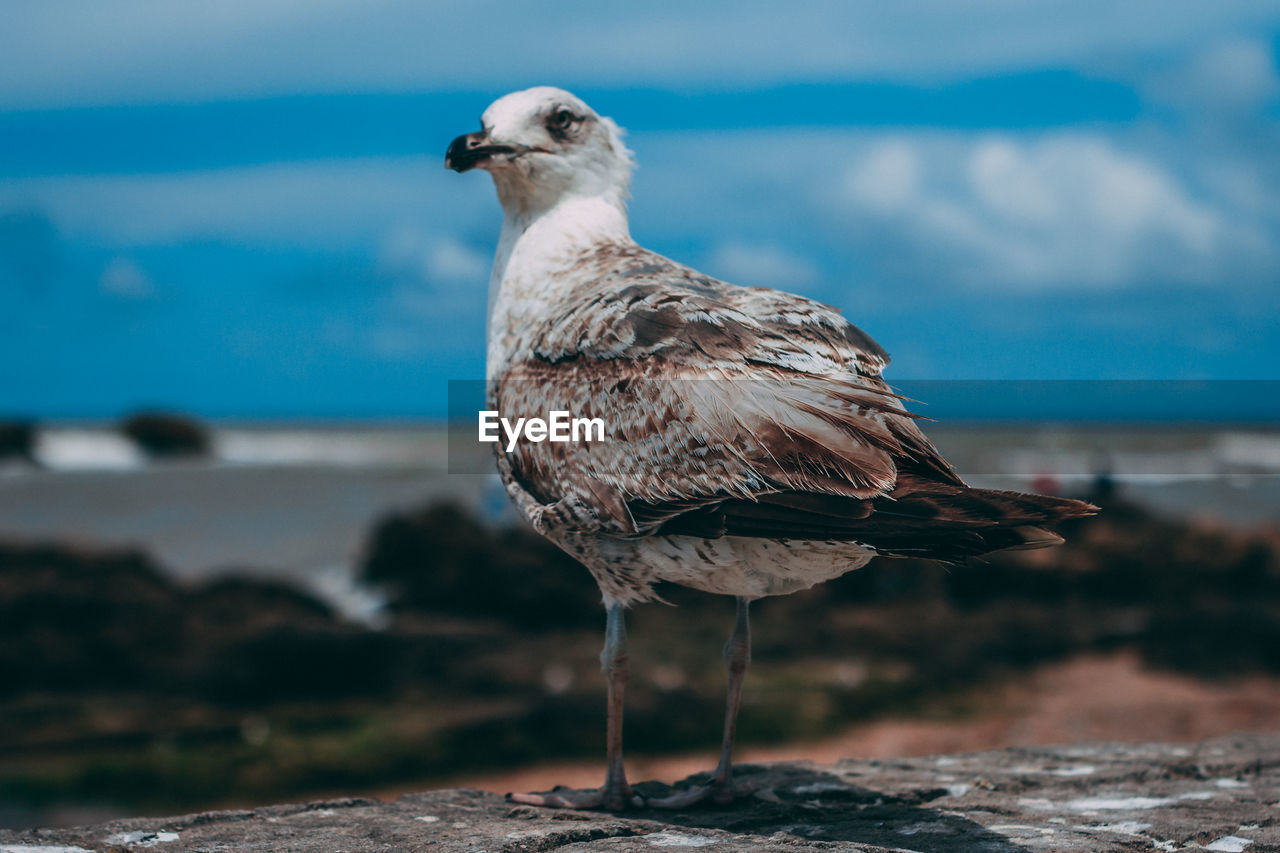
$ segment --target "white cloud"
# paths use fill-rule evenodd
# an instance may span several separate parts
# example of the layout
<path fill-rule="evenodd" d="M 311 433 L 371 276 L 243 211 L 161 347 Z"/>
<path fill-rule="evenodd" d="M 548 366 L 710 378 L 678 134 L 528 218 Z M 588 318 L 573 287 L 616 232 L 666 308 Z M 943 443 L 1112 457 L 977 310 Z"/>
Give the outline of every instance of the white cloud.
<path fill-rule="evenodd" d="M 1280 96 L 1280 82 L 1270 46 L 1257 40 L 1233 38 L 1212 42 L 1175 67 L 1154 75 L 1148 87 L 1149 93 L 1158 99 L 1176 106 L 1214 113 L 1246 113 Z"/>
<path fill-rule="evenodd" d="M 871 146 L 850 165 L 846 183 L 848 205 L 860 215 L 880 224 L 934 263 L 950 255 L 952 276 L 999 286 L 1043 287 L 1114 286 L 1151 281 L 1206 281 L 1216 277 L 1230 253 L 1243 249 L 1247 237 L 1224 212 L 1197 198 L 1168 171 L 1134 152 L 1124 151 L 1099 134 L 1049 133 L 1033 140 L 999 136 L 908 140 L 899 138 Z M 903 181 L 906 163 L 928 164 L 927 172 Z"/>
<path fill-rule="evenodd" d="M 585 4 L 578 0 L 531 3 L 477 0 L 463 4 L 420 0 L 230 0 L 210 4 L 133 0 L 104 3 L 93 0 L 8 0 L 0 36 L 0 104 L 29 106 L 80 103 L 179 101 L 306 92 L 400 91 L 459 86 L 478 88 L 510 88 L 544 82 L 589 81 L 594 85 L 748 85 L 769 81 L 861 76 L 954 77 L 1024 68 L 1091 68 L 1135 55 L 1156 55 L 1276 24 L 1275 0 L 1136 0 L 1122 4 L 1106 0 L 909 0 L 888 4 L 814 0 L 786 8 L 761 0 L 718 0 L 655 10 L 643 4 Z"/>
<path fill-rule="evenodd" d="M 99 280 L 100 290 L 104 293 L 126 299 L 143 299 L 152 297 L 155 293 L 153 282 L 133 261 L 122 257 L 118 257 L 111 260 L 104 269 Z"/>
<path fill-rule="evenodd" d="M 885 141 L 877 145 L 848 172 L 847 178 L 849 190 L 854 197 L 872 209 L 888 211 L 901 209 L 916 198 L 919 192 L 921 166 L 916 148 L 908 141 L 899 139 Z"/>
<path fill-rule="evenodd" d="M 429 235 L 421 226 L 404 224 L 393 229 L 381 241 L 377 255 L 380 269 L 424 294 L 445 292 L 458 284 L 482 286 L 487 284 L 491 258 L 486 253 L 469 245 L 452 235 Z"/>
<path fill-rule="evenodd" d="M 366 337 L 369 349 L 381 357 L 398 358 L 428 351 L 439 344 L 438 337 L 423 334 L 423 322 L 438 323 L 444 318 L 468 318 L 478 316 L 486 298 L 489 260 L 485 254 L 451 234 L 439 234 L 414 224 L 401 224 L 386 234 L 378 247 L 376 264 L 390 284 L 380 296 L 376 310 L 379 321 Z"/>
<path fill-rule="evenodd" d="M 782 288 L 792 287 L 808 283 L 815 279 L 816 271 L 813 265 L 804 259 L 775 246 L 730 242 L 721 244 L 711 254 L 704 267 L 707 273 L 736 284 Z"/>
<path fill-rule="evenodd" d="M 413 225 L 401 225 L 385 236 L 379 249 L 379 260 L 382 267 L 390 272 L 423 279 L 429 282 L 487 281 L 490 259 L 485 253 L 468 245 L 452 235 L 430 236 L 420 227 Z"/>
<path fill-rule="evenodd" d="M 1053 189 L 1047 184 L 1043 169 L 1034 164 L 1010 141 L 1003 139 L 990 139 L 975 148 L 968 162 L 968 177 L 977 197 L 988 209 L 1011 220 L 1021 220 L 1038 223 L 1052 223 L 1063 212 Z"/>
<path fill-rule="evenodd" d="M 427 258 L 427 271 L 433 276 L 449 280 L 486 280 L 489 272 L 490 260 L 486 255 L 470 247 L 451 237 L 446 237 L 436 242 Z"/>

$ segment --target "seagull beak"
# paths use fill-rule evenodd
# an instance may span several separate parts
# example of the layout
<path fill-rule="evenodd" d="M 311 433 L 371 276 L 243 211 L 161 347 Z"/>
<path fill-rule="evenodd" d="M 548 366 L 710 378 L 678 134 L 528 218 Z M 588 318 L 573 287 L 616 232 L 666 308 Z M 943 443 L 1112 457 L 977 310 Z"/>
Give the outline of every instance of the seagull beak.
<path fill-rule="evenodd" d="M 505 145 L 491 143 L 486 130 L 458 136 L 450 143 L 445 156 L 445 167 L 461 173 L 477 167 L 483 167 L 494 154 L 515 154 L 515 148 Z"/>

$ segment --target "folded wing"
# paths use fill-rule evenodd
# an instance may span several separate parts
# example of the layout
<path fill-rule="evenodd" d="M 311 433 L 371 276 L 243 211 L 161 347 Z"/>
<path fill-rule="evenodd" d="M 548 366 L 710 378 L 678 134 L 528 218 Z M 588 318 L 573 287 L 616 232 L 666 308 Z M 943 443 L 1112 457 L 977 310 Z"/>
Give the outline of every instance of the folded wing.
<path fill-rule="evenodd" d="M 490 387 L 491 402 L 506 416 L 542 417 L 557 410 L 605 422 L 605 442 L 522 442 L 502 461 L 525 490 L 579 529 L 620 537 L 657 535 L 732 536 L 853 541 L 887 553 L 955 559 L 1000 548 L 1035 547 L 1060 541 L 1035 525 L 1092 512 L 1083 502 L 968 488 L 923 435 L 899 398 L 879 376 L 889 358 L 878 345 L 829 306 L 779 291 L 729 286 L 635 246 L 605 247 L 584 258 L 575 270 L 585 284 L 526 348 L 531 356 L 507 369 Z"/>

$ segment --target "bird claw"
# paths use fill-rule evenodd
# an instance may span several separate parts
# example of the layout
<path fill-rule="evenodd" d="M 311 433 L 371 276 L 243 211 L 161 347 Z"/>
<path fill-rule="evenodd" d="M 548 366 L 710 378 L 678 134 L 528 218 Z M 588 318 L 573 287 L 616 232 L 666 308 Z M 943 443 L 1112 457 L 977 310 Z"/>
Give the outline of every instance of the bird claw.
<path fill-rule="evenodd" d="M 680 810 L 709 800 L 720 805 L 727 805 L 751 792 L 736 790 L 731 784 L 723 782 L 713 782 L 708 784 L 691 787 L 662 798 L 653 798 L 646 800 L 645 805 L 651 808 Z"/>
<path fill-rule="evenodd" d="M 542 807 L 583 810 L 600 809 L 611 811 L 622 811 L 628 808 L 643 808 L 646 802 L 625 785 L 611 790 L 608 786 L 599 789 L 577 790 L 561 786 L 546 793 L 508 793 L 505 798 L 511 802 Z"/>

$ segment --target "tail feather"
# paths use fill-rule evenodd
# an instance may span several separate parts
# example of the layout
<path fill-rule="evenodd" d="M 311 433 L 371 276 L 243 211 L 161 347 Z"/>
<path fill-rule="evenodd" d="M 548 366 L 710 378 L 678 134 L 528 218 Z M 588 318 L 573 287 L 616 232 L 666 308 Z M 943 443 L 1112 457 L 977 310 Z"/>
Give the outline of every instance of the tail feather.
<path fill-rule="evenodd" d="M 870 530 L 867 543 L 882 553 L 906 556 L 922 556 L 953 562 L 969 557 L 1002 550 L 1030 550 L 1055 546 L 1065 542 L 1061 536 L 1040 526 L 1093 515 L 1099 510 L 1096 506 L 1082 501 L 1051 496 L 924 482 L 913 482 L 908 478 L 892 495 L 886 508 L 877 507 L 872 519 L 881 514 L 916 520 L 910 529 L 894 530 L 885 538 Z"/>
<path fill-rule="evenodd" d="M 1032 550 L 1064 544 L 1065 539 L 1056 533 L 1042 528 L 1029 526 L 1025 527 L 1014 528 L 1014 532 L 1024 537 L 1024 541 L 1019 544 L 1009 546 L 1002 550 Z"/>
<path fill-rule="evenodd" d="M 885 555 L 921 557 L 953 562 L 999 550 L 1028 550 L 1062 544 L 1063 538 L 1041 526 L 1097 513 L 1097 507 L 1081 501 L 1048 496 L 974 488 L 934 482 L 914 482 L 909 480 L 889 495 L 868 501 L 845 496 L 787 492 L 764 495 L 755 501 L 729 500 L 704 510 L 707 530 L 663 529 L 664 533 L 684 533 L 694 535 L 728 535 L 785 539 L 854 541 Z"/>

